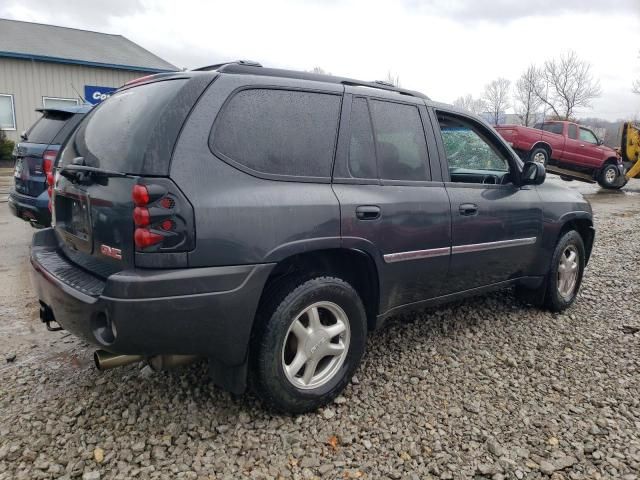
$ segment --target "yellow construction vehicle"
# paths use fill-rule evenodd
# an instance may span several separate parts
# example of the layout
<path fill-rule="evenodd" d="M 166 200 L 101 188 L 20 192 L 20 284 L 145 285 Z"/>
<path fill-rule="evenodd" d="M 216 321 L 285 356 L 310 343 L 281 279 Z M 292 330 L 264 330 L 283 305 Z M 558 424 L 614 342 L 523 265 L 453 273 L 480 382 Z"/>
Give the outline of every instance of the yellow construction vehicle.
<path fill-rule="evenodd" d="M 623 126 L 621 141 L 620 154 L 627 169 L 628 169 L 625 175 L 627 180 L 633 178 L 640 178 L 640 125 L 630 122 L 625 122 Z"/>

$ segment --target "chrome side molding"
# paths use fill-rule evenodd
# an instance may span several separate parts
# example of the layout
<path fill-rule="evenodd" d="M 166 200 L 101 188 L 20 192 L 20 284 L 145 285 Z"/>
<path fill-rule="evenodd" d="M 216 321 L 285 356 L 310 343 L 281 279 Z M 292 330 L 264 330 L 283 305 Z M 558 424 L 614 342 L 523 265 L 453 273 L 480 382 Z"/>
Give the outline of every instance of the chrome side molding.
<path fill-rule="evenodd" d="M 538 237 L 530 237 L 526 238 L 514 239 L 506 240 L 474 244 L 470 244 L 455 246 L 452 247 L 452 253 L 454 254 L 475 252 L 489 250 L 505 248 L 509 247 L 530 245 L 536 243 Z"/>
<path fill-rule="evenodd" d="M 476 252 L 497 249 L 519 246 L 531 245 L 536 243 L 537 237 L 522 238 L 474 244 L 461 245 L 450 247 L 445 247 L 430 249 L 402 252 L 387 254 L 383 256 L 385 263 L 392 263 L 404 261 L 432 258 L 452 254 L 456 254 Z"/>
<path fill-rule="evenodd" d="M 383 256 L 385 263 L 392 263 L 410 260 L 414 260 L 449 255 L 451 250 L 450 247 L 441 247 L 443 248 L 438 248 L 423 250 L 411 251 L 388 254 Z"/>

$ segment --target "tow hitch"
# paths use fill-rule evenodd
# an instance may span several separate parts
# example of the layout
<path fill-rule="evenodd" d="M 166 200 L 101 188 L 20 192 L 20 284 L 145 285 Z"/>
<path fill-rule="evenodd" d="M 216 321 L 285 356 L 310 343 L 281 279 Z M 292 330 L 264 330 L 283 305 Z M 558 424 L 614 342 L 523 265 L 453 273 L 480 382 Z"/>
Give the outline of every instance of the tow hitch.
<path fill-rule="evenodd" d="M 53 314 L 53 312 L 50 307 L 40 301 L 40 310 L 39 315 L 42 322 L 45 323 L 47 330 L 52 332 L 59 331 L 63 330 L 63 328 L 59 326 L 52 327 L 51 323 L 57 323 Z"/>

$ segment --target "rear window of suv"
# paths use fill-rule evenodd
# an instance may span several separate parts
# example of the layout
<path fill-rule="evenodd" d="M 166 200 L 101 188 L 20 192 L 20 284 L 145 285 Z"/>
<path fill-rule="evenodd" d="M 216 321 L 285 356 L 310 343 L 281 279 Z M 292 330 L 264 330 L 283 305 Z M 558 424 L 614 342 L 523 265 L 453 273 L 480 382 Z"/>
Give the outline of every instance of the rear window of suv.
<path fill-rule="evenodd" d="M 210 139 L 211 150 L 230 163 L 264 174 L 283 176 L 329 178 L 331 173 L 341 100 L 341 96 L 314 92 L 273 89 L 250 89 L 240 91 L 231 98 L 216 119 Z"/>
<path fill-rule="evenodd" d="M 77 156 L 83 156 L 87 165 L 120 172 L 136 174 L 141 173 L 143 167 L 144 155 L 155 126 L 162 117 L 163 110 L 184 85 L 188 79 L 173 79 L 145 84 L 117 92 L 93 110 L 81 124 L 72 141 L 62 154 L 62 165 L 68 164 Z"/>
<path fill-rule="evenodd" d="M 46 144 L 51 144 L 56 136 L 74 114 L 62 112 L 44 112 L 43 115 L 33 126 L 27 133 L 27 143 Z"/>

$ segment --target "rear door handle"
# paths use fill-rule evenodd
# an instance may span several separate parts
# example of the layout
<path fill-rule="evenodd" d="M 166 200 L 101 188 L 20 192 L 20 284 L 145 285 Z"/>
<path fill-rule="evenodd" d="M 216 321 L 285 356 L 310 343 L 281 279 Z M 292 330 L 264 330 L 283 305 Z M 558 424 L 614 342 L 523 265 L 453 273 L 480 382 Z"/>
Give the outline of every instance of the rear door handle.
<path fill-rule="evenodd" d="M 465 204 L 461 204 L 459 207 L 459 211 L 460 215 L 467 216 L 472 216 L 477 215 L 478 211 L 478 207 L 476 204 L 466 203 Z"/>
<path fill-rule="evenodd" d="M 381 213 L 380 207 L 372 205 L 364 205 L 356 208 L 356 217 L 361 220 L 374 220 L 379 218 Z"/>

